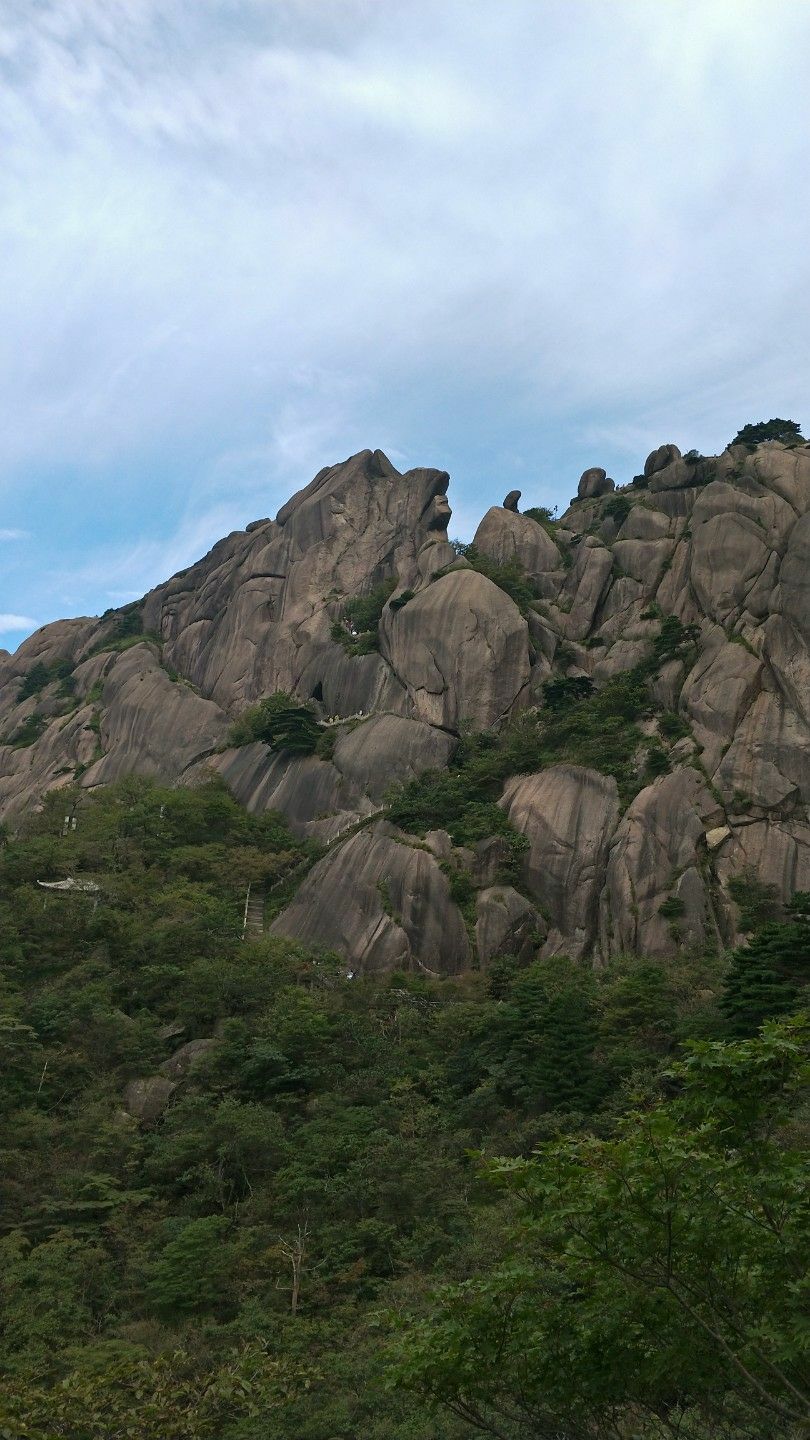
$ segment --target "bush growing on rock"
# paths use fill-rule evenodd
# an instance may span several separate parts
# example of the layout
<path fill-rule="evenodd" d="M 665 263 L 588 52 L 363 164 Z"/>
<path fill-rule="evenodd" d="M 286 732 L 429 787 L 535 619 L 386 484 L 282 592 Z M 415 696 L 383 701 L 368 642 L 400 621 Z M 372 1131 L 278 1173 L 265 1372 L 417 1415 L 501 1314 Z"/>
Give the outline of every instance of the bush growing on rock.
<path fill-rule="evenodd" d="M 767 441 L 778 441 L 788 445 L 805 443 L 798 422 L 773 417 L 771 420 L 748 424 L 741 428 L 730 444 L 734 445 L 743 444 L 753 447 Z"/>
<path fill-rule="evenodd" d="M 556 711 L 562 710 L 579 701 L 590 697 L 593 693 L 595 688 L 592 680 L 588 676 L 578 675 L 552 679 L 545 682 L 542 687 L 544 702 L 548 709 Z"/>
<path fill-rule="evenodd" d="M 602 513 L 607 518 L 612 518 L 619 528 L 629 514 L 633 507 L 632 501 L 626 495 L 618 495 L 609 499 L 605 505 Z"/>
<path fill-rule="evenodd" d="M 69 660 L 58 660 L 46 665 L 39 661 L 25 674 L 16 696 L 18 702 L 39 694 L 42 690 L 55 681 L 60 681 L 63 693 L 71 695 L 73 688 L 72 674 L 73 666 Z"/>
<path fill-rule="evenodd" d="M 378 628 L 383 609 L 397 584 L 395 578 L 381 582 L 365 595 L 350 597 L 343 603 L 340 618 L 333 623 L 330 631 L 332 640 L 343 645 L 349 653 L 356 656 L 375 652 L 378 647 Z"/>
<path fill-rule="evenodd" d="M 314 753 L 321 734 L 313 707 L 302 703 L 286 692 L 276 692 L 245 712 L 232 725 L 229 734 L 229 744 L 239 746 L 259 741 L 279 751 L 300 755 L 308 755 Z"/>
<path fill-rule="evenodd" d="M 479 551 L 474 544 L 459 547 L 459 552 L 468 562 L 472 569 L 488 578 L 508 595 L 525 616 L 539 598 L 539 592 L 517 559 L 499 563 Z M 434 578 L 439 579 L 447 570 L 439 571 Z"/>

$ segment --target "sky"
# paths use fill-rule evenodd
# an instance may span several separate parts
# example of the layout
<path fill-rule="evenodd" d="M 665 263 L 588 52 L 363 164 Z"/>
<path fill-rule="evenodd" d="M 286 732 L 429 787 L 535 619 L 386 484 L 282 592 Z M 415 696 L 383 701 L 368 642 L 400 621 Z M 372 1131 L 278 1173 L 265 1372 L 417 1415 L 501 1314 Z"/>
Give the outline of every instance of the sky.
<path fill-rule="evenodd" d="M 810 155 L 810 7 L 805 0 L 335 0 L 0 0 L 0 646 L 13 650 L 39 623 L 123 604 L 200 556 L 222 535 L 275 511 L 319 469 L 366 447 L 383 449 L 400 469 L 429 464 L 451 472 L 452 533 L 468 539 L 487 507 L 518 487 L 523 504 L 566 505 L 584 467 L 601 464 L 622 484 L 639 471 L 649 450 L 666 441 L 716 454 L 743 424 L 777 415 L 810 424 L 810 216 L 806 194 Z"/>

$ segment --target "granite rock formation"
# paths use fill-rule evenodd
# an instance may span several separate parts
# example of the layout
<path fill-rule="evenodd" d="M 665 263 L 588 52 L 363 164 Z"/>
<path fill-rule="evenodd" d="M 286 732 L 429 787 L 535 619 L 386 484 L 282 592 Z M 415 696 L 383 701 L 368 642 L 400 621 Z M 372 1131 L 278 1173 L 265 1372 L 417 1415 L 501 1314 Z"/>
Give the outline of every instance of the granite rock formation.
<path fill-rule="evenodd" d="M 664 956 L 679 944 L 728 945 L 738 922 L 728 883 L 741 875 L 772 886 L 781 898 L 810 884 L 810 446 L 772 443 L 697 458 L 668 443 L 651 453 L 634 484 L 617 489 L 598 466 L 582 474 L 577 498 L 556 525 L 517 512 L 517 492 L 483 516 L 469 560 L 448 541 L 447 473 L 427 468 L 400 474 L 382 453 L 368 451 L 324 470 L 277 513 L 221 540 L 207 556 L 120 612 L 46 625 L 12 654 L 0 651 L 0 813 L 12 830 L 49 788 L 100 785 L 132 772 L 187 784 L 213 769 L 248 808 L 281 810 L 295 832 L 326 847 L 272 927 L 275 932 L 338 951 L 352 969 L 418 968 L 448 975 L 506 954 L 561 953 L 602 959 L 625 951 Z M 588 679 L 599 689 L 649 656 L 667 616 L 687 627 L 695 642 L 657 667 L 643 742 L 665 752 L 664 774 L 642 775 L 629 797 L 593 765 L 563 762 L 506 779 L 500 806 L 527 848 L 510 872 L 498 834 L 467 850 L 440 830 L 420 838 L 397 829 L 385 819 L 389 787 L 449 766 L 464 733 L 500 730 L 542 704 L 547 680 Z M 256 701 L 282 689 L 311 704 L 331 739 L 313 755 L 280 754 L 262 743 L 229 744 L 231 722 Z M 341 628 L 347 603 L 384 585 L 387 598 L 368 646 Z M 520 606 L 498 578 L 498 566 L 525 575 L 538 599 Z M 465 903 L 456 874 L 472 877 L 473 903 Z"/>

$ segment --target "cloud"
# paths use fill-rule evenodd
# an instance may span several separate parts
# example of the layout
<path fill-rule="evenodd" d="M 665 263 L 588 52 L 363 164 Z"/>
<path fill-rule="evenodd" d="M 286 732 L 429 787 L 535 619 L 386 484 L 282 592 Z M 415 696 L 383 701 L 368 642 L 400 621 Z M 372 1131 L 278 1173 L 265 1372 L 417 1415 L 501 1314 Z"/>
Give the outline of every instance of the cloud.
<path fill-rule="evenodd" d="M 27 532 L 21 529 L 13 528 L 0 528 L 0 542 L 5 541 L 16 541 L 27 537 Z"/>
<path fill-rule="evenodd" d="M 0 633 L 8 632 L 29 631 L 36 629 L 38 626 L 38 622 L 30 617 L 8 613 L 0 612 Z"/>
<path fill-rule="evenodd" d="M 362 0 L 244 0 L 225 6 L 215 0 L 11 0 L 0 19 L 0 263 L 0 384 L 9 416 L 0 436 L 0 491 L 23 520 L 37 507 L 37 547 L 4 602 L 52 614 L 56 605 L 103 609 L 106 589 L 150 584 L 212 531 L 270 512 L 323 464 L 378 444 L 402 464 L 437 464 L 453 472 L 452 502 L 465 526 L 516 483 L 541 504 L 568 499 L 585 464 L 601 462 L 626 479 L 662 439 L 714 450 L 749 419 L 801 412 L 810 379 L 806 337 L 810 266 L 801 175 L 807 171 L 810 106 L 804 63 L 810 32 L 806 0 L 684 0 L 665 6 L 638 0 L 505 0 L 471 14 L 467 0 L 378 5 Z"/>

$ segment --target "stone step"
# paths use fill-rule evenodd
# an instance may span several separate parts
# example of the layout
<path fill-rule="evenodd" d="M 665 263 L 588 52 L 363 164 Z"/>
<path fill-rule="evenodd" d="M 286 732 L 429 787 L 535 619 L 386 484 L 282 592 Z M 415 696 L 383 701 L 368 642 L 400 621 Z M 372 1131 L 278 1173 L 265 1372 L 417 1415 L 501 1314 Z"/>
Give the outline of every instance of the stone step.
<path fill-rule="evenodd" d="M 264 887 L 251 887 L 245 914 L 245 936 L 257 937 L 264 934 L 264 919 L 265 891 Z"/>

